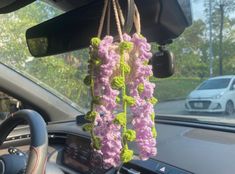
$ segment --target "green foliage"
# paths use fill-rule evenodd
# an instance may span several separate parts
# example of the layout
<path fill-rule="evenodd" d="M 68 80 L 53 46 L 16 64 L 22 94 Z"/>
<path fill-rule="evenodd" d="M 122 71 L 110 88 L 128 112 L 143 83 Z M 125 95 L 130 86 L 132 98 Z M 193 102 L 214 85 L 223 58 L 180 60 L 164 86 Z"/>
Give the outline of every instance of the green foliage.
<path fill-rule="evenodd" d="M 0 15 L 0 49 L 1 47 L 0 56 L 0 61 L 17 67 L 22 67 L 27 59 L 29 59 L 29 55 L 30 55 L 26 45 L 25 36 L 25 31 L 29 28 L 50 18 L 59 14 L 60 14 L 60 12 L 49 6 L 41 2 L 35 2 L 35 3 L 15 12 L 7 14 L 4 14 Z"/>
<path fill-rule="evenodd" d="M 179 99 L 185 99 L 189 93 L 197 87 L 203 80 L 204 79 L 194 78 L 170 78 L 166 79 L 151 79 L 152 82 L 156 83 L 156 89 L 154 95 L 159 101 L 160 102 L 168 100 Z"/>
<path fill-rule="evenodd" d="M 78 104 L 83 107 L 87 107 L 89 102 L 88 101 L 89 99 L 88 94 L 88 90 L 85 84 L 83 83 L 82 78 L 78 78 L 76 74 L 80 72 L 79 67 L 75 67 L 71 66 L 67 63 L 66 63 L 64 59 L 55 57 L 49 57 L 47 58 L 33 59 L 33 60 L 26 63 L 25 67 L 25 71 L 27 72 L 41 81 L 60 92 L 62 94 L 66 96 L 70 99 Z"/>
<path fill-rule="evenodd" d="M 56 16 L 60 14 L 61 12 L 46 4 L 38 1 L 34 3 L 13 13 L 8 14 L 0 15 L 0 49 L 1 47 L 0 56 L 0 61 L 12 67 L 16 67 L 17 69 L 22 70 L 28 74 L 41 81 L 47 85 L 39 83 L 48 89 L 48 86 L 58 91 L 62 94 L 70 99 L 74 102 L 83 107 L 88 107 L 89 103 L 88 101 L 90 98 L 88 92 L 88 88 L 82 83 L 82 79 L 84 79 L 87 70 L 88 50 L 81 50 L 77 52 L 70 53 L 56 56 L 51 56 L 46 58 L 36 59 L 30 56 L 25 39 L 25 31 L 29 28 L 37 24 Z M 52 90 L 54 93 L 58 93 L 56 91 Z"/>
<path fill-rule="evenodd" d="M 207 52 L 208 48 L 206 38 L 204 37 L 205 27 L 205 23 L 201 20 L 199 20 L 194 22 L 194 24 L 190 27 L 183 33 L 181 37 L 177 38 L 169 47 L 170 50 L 174 53 L 176 62 L 176 70 L 175 75 L 179 77 L 183 76 L 184 77 L 198 77 L 203 78 L 209 76 L 209 63 Z M 157 51 L 157 46 L 156 44 L 152 44 L 153 52 Z M 207 47 L 206 49 L 204 48 Z"/>

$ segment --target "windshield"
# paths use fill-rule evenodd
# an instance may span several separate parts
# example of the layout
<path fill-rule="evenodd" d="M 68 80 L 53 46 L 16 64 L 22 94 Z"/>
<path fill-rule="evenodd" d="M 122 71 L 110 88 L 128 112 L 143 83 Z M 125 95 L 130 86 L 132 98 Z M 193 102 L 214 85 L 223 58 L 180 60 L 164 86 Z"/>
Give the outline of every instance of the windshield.
<path fill-rule="evenodd" d="M 222 89 L 227 88 L 231 79 L 229 78 L 225 78 L 223 79 L 218 79 L 208 80 L 201 84 L 197 90 L 202 90 L 217 89 Z"/>
<path fill-rule="evenodd" d="M 151 77 L 151 81 L 156 84 L 156 89 L 154 95 L 159 101 L 155 108 L 157 117 L 162 118 L 181 119 L 187 121 L 191 119 L 205 123 L 229 124 L 233 125 L 235 122 L 234 105 L 235 107 L 235 90 L 231 89 L 226 93 L 212 93 L 209 91 L 201 93 L 206 90 L 220 89 L 228 87 L 231 77 L 227 78 L 209 79 L 212 77 L 228 75 L 235 75 L 235 14 L 232 5 L 228 4 L 225 0 L 220 1 L 216 0 L 212 2 L 210 14 L 208 1 L 198 0 L 192 0 L 193 24 L 183 32 L 184 33 L 170 44 L 164 47 L 169 50 L 175 55 L 175 72 L 172 77 L 163 79 Z M 31 56 L 26 45 L 25 36 L 25 31 L 29 28 L 37 24 L 57 16 L 63 12 L 56 9 L 43 2 L 37 1 L 36 2 L 13 13 L 5 14 L 0 14 L 0 62 L 18 71 L 31 79 L 41 86 L 47 89 L 57 96 L 66 101 L 70 100 L 70 104 L 75 103 L 79 106 L 85 109 L 89 107 L 90 96 L 89 89 L 83 82 L 88 70 L 89 49 L 85 49 L 58 55 L 40 58 L 35 58 Z M 159 51 L 159 45 L 152 42 L 152 52 L 155 53 Z M 198 85 L 200 93 L 196 93 L 190 94 L 195 90 Z M 220 9 L 221 2 L 225 10 Z M 235 83 L 231 81 L 232 87 Z M 231 1 L 234 7 L 235 2 Z M 223 18 L 220 17 L 223 11 Z"/>
<path fill-rule="evenodd" d="M 90 99 L 87 87 L 83 83 L 83 78 L 85 77 L 87 70 L 88 49 L 85 49 L 67 53 L 58 55 L 39 58 L 35 58 L 31 56 L 28 50 L 25 37 L 25 32 L 28 28 L 59 15 L 63 12 L 50 6 L 43 2 L 38 1 L 13 13 L 5 14 L 0 14 L 0 23 L 2 27 L 0 29 L 0 62 L 18 71 L 27 77 L 68 103 L 74 106 L 80 106 L 77 109 L 89 107 L 89 101 Z"/>

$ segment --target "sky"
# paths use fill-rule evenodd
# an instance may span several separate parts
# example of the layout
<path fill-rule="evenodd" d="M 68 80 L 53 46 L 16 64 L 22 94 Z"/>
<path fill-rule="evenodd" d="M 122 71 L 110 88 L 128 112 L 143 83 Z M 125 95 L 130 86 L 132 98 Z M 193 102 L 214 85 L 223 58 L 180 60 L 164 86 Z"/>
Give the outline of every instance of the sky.
<path fill-rule="evenodd" d="M 193 19 L 195 20 L 204 18 L 204 2 L 203 0 L 199 0 L 196 2 L 193 1 L 195 0 L 191 0 L 192 9 Z"/>
<path fill-rule="evenodd" d="M 204 12 L 204 0 L 190 0 L 191 2 L 192 8 L 193 20 L 202 19 L 206 18 L 205 17 Z M 235 18 L 235 11 L 232 13 L 230 13 L 230 17 Z M 215 0 L 211 0 L 213 1 Z"/>

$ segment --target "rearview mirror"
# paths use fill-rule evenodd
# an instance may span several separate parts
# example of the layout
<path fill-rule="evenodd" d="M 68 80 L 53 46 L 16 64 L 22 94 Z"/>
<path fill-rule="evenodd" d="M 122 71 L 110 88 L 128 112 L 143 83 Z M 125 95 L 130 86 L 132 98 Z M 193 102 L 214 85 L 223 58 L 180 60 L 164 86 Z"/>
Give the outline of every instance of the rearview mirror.
<path fill-rule="evenodd" d="M 89 39 L 97 35 L 97 30 L 103 6 L 103 1 L 94 1 L 89 4 L 73 10 L 47 21 L 31 28 L 26 31 L 26 38 L 28 47 L 31 54 L 35 57 L 40 57 L 63 53 L 87 47 L 89 46 Z M 140 0 L 134 0 L 140 12 L 142 27 L 142 34 L 147 38 L 149 42 L 156 42 L 161 45 L 173 42 L 172 39 L 177 38 L 186 28 L 192 24 L 192 20 L 190 0 L 150 0 L 146 1 Z M 124 4 L 131 0 L 121 1 L 120 2 L 125 14 L 127 14 L 129 10 Z M 111 20 L 111 34 L 115 36 L 117 34 L 115 25 Z M 130 33 L 134 33 L 133 29 Z"/>
<path fill-rule="evenodd" d="M 23 7 L 28 5 L 33 2 L 37 0 L 20 0 L 20 2 L 19 4 L 19 0 L 1 0 L 0 5 L 0 14 L 4 14 L 12 12 L 17 10 Z"/>

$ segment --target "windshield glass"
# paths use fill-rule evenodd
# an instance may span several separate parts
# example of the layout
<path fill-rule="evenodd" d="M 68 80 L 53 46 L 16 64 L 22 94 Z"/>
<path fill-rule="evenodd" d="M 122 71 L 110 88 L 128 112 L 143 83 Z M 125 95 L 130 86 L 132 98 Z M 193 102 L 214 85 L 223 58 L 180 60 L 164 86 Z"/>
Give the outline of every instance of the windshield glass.
<path fill-rule="evenodd" d="M 220 89 L 227 88 L 231 79 L 227 78 L 223 78 L 225 79 L 216 79 L 208 80 L 203 83 L 199 87 L 197 90 L 201 90 L 216 89 Z"/>
<path fill-rule="evenodd" d="M 207 80 L 212 77 L 228 75 L 234 75 L 235 69 L 235 13 L 231 5 L 223 1 L 216 0 L 212 2 L 212 10 L 210 15 L 208 1 L 198 0 L 191 0 L 193 17 L 193 25 L 186 29 L 182 35 L 176 39 L 171 44 L 164 46 L 175 55 L 175 72 L 172 77 L 163 79 L 151 77 L 151 81 L 156 84 L 156 89 L 154 93 L 159 102 L 155 107 L 157 118 L 168 117 L 174 120 L 180 118 L 186 121 L 195 120 L 201 122 L 223 124 L 235 124 L 235 118 L 234 108 L 235 104 L 235 90 L 231 89 L 223 93 L 213 93 L 207 90 L 220 89 L 228 87 L 231 77 Z M 85 109 L 89 107 L 90 96 L 89 89 L 83 82 L 83 80 L 87 74 L 89 53 L 88 49 L 79 50 L 63 54 L 40 58 L 35 58 L 31 56 L 28 50 L 25 39 L 25 32 L 28 28 L 59 15 L 63 12 L 48 5 L 49 4 L 37 1 L 15 12 L 7 14 L 0 14 L 0 62 L 18 71 L 31 79 L 41 86 L 47 89 L 60 98 L 71 104 L 75 103 L 79 106 Z M 159 45 L 152 42 L 152 52 L 155 53 L 159 51 Z M 221 18 L 220 2 L 225 9 L 223 12 L 223 18 Z M 203 84 L 196 90 L 199 84 Z M 230 83 L 234 86 L 234 82 Z M 233 1 L 228 1 L 234 3 Z"/>
<path fill-rule="evenodd" d="M 29 28 L 37 24 L 52 18 L 61 14 L 63 12 L 54 8 L 43 2 L 38 1 L 13 13 L 5 14 L 0 14 L 0 23 L 2 27 L 0 29 L 0 62 L 18 71 L 29 78 L 45 88 L 63 100 L 74 106 L 78 105 L 78 111 L 81 107 L 85 108 L 89 107 L 89 101 L 90 99 L 87 87 L 83 83 L 83 79 L 87 72 L 88 49 L 85 49 L 67 53 L 58 55 L 39 58 L 35 58 L 31 56 L 28 50 L 25 37 L 25 31 Z"/>

